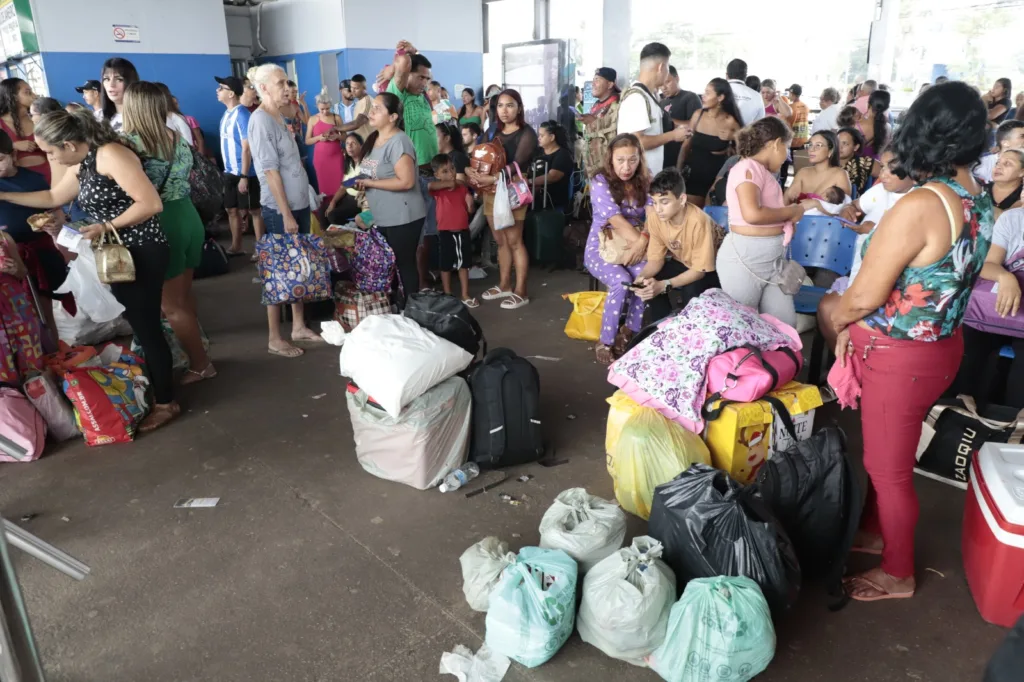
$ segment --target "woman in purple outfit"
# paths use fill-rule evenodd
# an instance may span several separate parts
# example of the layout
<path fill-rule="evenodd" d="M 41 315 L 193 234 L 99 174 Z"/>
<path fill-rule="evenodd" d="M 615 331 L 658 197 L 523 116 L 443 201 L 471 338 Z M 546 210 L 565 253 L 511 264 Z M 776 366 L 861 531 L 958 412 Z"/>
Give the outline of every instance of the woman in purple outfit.
<path fill-rule="evenodd" d="M 610 143 L 603 169 L 592 178 L 590 190 L 593 214 L 593 221 L 586 246 L 584 264 L 588 271 L 608 288 L 599 342 L 595 348 L 598 361 L 606 365 L 622 353 L 633 334 L 640 330 L 645 303 L 627 285 L 632 284 L 644 266 L 648 240 L 643 228 L 650 199 L 648 194 L 651 178 L 644 159 L 644 150 L 638 138 L 631 134 L 620 134 Z M 614 263 L 605 261 L 600 252 L 601 231 L 620 246 Z M 625 326 L 619 327 L 624 307 L 628 304 L 629 310 Z"/>

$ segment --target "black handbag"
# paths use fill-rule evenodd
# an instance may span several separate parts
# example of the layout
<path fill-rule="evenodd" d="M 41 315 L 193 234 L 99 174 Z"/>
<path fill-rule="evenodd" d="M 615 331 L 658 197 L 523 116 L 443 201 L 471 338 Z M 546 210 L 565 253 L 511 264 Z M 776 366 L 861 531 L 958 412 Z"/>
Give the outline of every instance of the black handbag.
<path fill-rule="evenodd" d="M 1024 410 L 992 404 L 977 405 L 971 396 L 959 395 L 954 399 L 942 399 L 931 408 L 922 427 L 922 435 L 918 447 L 916 473 L 963 489 L 967 488 L 971 463 L 974 455 L 985 442 L 1020 444 L 1024 435 Z"/>
<path fill-rule="evenodd" d="M 193 161 L 189 179 L 191 194 L 191 199 L 204 225 L 208 225 L 217 218 L 223 205 L 224 188 L 222 174 L 215 163 L 199 153 L 195 148 L 191 147 Z"/>

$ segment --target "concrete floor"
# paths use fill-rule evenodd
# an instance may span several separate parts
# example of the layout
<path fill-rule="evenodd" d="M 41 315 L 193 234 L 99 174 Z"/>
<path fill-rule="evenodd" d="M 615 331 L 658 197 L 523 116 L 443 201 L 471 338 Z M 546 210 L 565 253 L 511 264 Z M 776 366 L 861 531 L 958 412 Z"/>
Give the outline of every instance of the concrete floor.
<path fill-rule="evenodd" d="M 605 397 L 612 392 L 586 345 L 561 334 L 569 306 L 558 295 L 587 287 L 583 275 L 536 272 L 530 281 L 534 304 L 516 313 L 485 304 L 477 314 L 492 346 L 507 345 L 521 354 L 560 357 L 560 362 L 538 361 L 548 434 L 566 465 L 548 469 L 535 465 L 520 468 L 536 477 L 527 483 L 514 482 L 475 498 L 420 491 L 367 476 L 356 462 L 336 348 L 319 348 L 296 360 L 272 358 L 265 351 L 265 319 L 248 266 L 236 261 L 232 275 L 197 283 L 204 325 L 212 338 L 219 378 L 181 391 L 186 412 L 178 423 L 129 445 L 90 449 L 78 442 L 55 450 L 34 464 L 0 466 L 0 512 L 9 519 L 39 514 L 24 527 L 91 565 L 93 574 L 79 584 L 18 553 L 17 566 L 51 682 L 317 681 L 402 682 L 438 679 L 439 655 L 460 642 L 476 649 L 484 636 L 484 616 L 470 610 L 462 595 L 458 557 L 465 548 L 486 535 L 496 535 L 517 548 L 538 542 L 537 522 L 558 491 L 577 485 L 611 499 L 613 487 L 604 467 Z M 919 477 L 922 512 L 918 536 L 919 591 L 914 600 L 850 606 L 837 614 L 827 611 L 821 591 L 809 587 L 792 613 L 778 624 L 777 657 L 760 680 L 767 682 L 976 681 L 1004 632 L 979 618 L 964 580 L 959 550 L 963 492 Z M 611 660 L 574 635 L 550 663 L 531 671 L 514 664 L 506 681 L 658 680 L 657 674 Z M 830 405 L 820 410 L 819 421 L 842 417 L 855 453 L 860 448 L 857 418 Z M 215 509 L 185 510 L 171 508 L 178 497 L 220 496 Z M 525 496 L 525 504 L 513 508 L 497 498 L 500 491 Z M 629 537 L 645 532 L 645 523 L 631 516 Z"/>

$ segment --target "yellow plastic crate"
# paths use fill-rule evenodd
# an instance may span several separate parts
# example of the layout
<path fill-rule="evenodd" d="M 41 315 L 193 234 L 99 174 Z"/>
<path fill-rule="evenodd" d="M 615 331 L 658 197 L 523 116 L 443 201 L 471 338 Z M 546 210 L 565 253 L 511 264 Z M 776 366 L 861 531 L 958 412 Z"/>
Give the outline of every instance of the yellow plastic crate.
<path fill-rule="evenodd" d="M 760 467 L 780 448 L 784 450 L 789 446 L 791 440 L 781 423 L 775 423 L 771 405 L 766 401 L 762 400 L 751 403 L 738 403 L 725 406 L 717 420 L 707 422 L 704 437 L 710 451 L 713 466 L 725 471 L 738 482 L 746 484 L 754 480 Z M 808 438 L 812 432 L 815 409 L 823 404 L 818 387 L 790 382 L 778 391 L 768 394 L 786 405 L 793 420 L 799 441 Z"/>

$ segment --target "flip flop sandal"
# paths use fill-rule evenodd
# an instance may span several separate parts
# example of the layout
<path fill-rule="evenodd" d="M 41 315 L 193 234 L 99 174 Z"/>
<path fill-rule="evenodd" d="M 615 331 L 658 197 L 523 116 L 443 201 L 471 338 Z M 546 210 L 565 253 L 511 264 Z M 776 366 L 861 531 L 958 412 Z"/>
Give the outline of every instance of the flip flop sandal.
<path fill-rule="evenodd" d="M 507 310 L 516 310 L 530 303 L 530 299 L 527 297 L 525 298 L 513 293 L 502 302 L 500 308 Z"/>
<path fill-rule="evenodd" d="M 237 251 L 225 250 L 226 255 L 230 258 L 239 257 L 247 255 L 246 251 Z"/>
<path fill-rule="evenodd" d="M 162 406 L 155 406 L 147 416 L 140 424 L 138 430 L 143 433 L 151 432 L 165 425 L 176 418 L 180 415 L 180 406 L 175 403 Z"/>
<path fill-rule="evenodd" d="M 509 297 L 514 295 L 514 292 L 510 292 L 502 291 L 499 287 L 495 286 L 488 289 L 481 295 L 481 298 L 486 301 L 498 300 Z"/>
<path fill-rule="evenodd" d="M 301 356 L 304 352 L 302 348 L 292 347 L 285 349 L 276 349 L 268 346 L 268 352 L 269 354 L 286 358 L 295 358 Z"/>
<path fill-rule="evenodd" d="M 207 379 L 211 379 L 217 377 L 217 372 L 214 366 L 211 362 L 206 368 L 199 372 L 189 369 L 185 370 L 185 374 L 180 383 L 184 386 L 200 382 Z"/>
<path fill-rule="evenodd" d="M 599 344 L 595 346 L 595 353 L 597 362 L 603 365 L 609 365 L 613 362 L 614 358 L 613 352 L 611 347 L 605 345 Z"/>
<path fill-rule="evenodd" d="M 860 582 L 879 593 L 879 596 L 872 597 L 856 596 L 851 589 L 847 591 L 851 599 L 862 602 L 873 602 L 894 599 L 907 599 L 914 596 L 914 591 L 899 593 L 891 593 L 873 581 L 862 576 L 855 576 L 850 579 L 849 584 L 850 587 L 855 587 L 856 583 Z"/>
<path fill-rule="evenodd" d="M 462 301 L 465 306 L 470 309 L 474 309 L 479 307 L 480 305 L 476 298 L 469 298 L 471 299 L 466 299 Z"/>
<path fill-rule="evenodd" d="M 870 555 L 879 556 L 882 554 L 882 549 L 869 548 L 865 547 L 853 546 L 849 551 L 853 552 Z"/>
<path fill-rule="evenodd" d="M 321 337 L 314 332 L 312 332 L 313 336 L 292 336 L 292 342 L 303 342 L 317 344 L 323 344 L 327 342 Z"/>

